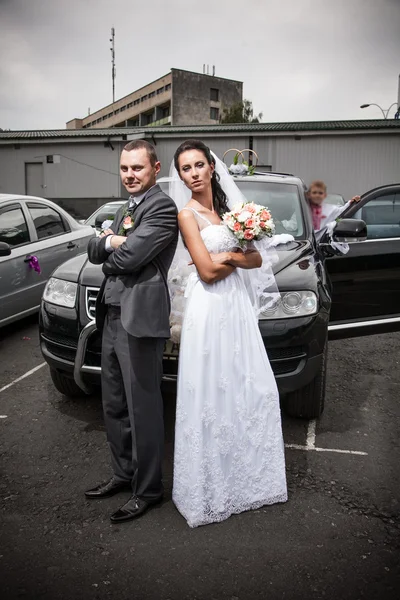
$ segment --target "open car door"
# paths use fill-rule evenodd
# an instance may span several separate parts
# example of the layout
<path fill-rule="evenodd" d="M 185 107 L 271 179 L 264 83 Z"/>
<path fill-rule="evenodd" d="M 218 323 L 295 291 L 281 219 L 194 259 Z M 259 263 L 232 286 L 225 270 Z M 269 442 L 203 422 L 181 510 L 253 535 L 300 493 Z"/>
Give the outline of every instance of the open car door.
<path fill-rule="evenodd" d="M 332 305 L 330 314 L 329 339 L 335 339 L 395 331 L 400 330 L 400 183 L 376 188 L 364 194 L 359 203 L 352 204 L 340 217 L 362 219 L 367 224 L 368 236 L 365 242 L 349 243 L 350 249 L 346 255 L 327 258 L 326 263 L 333 287 Z"/>

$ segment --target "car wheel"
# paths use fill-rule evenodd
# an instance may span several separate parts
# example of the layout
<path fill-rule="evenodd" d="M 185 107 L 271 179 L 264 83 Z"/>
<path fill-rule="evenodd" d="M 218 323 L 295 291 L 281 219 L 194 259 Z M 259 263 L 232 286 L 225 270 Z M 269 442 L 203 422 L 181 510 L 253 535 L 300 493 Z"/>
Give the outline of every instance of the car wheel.
<path fill-rule="evenodd" d="M 322 356 L 322 361 L 320 369 L 315 378 L 307 385 L 300 389 L 285 396 L 282 403 L 284 412 L 292 417 L 310 419 L 316 419 L 322 415 L 324 407 L 326 383 L 328 344 L 326 340 Z"/>
<path fill-rule="evenodd" d="M 84 391 L 76 384 L 74 380 L 64 375 L 55 369 L 50 368 L 50 374 L 54 385 L 59 392 L 65 396 L 73 398 L 82 397 L 86 395 Z"/>

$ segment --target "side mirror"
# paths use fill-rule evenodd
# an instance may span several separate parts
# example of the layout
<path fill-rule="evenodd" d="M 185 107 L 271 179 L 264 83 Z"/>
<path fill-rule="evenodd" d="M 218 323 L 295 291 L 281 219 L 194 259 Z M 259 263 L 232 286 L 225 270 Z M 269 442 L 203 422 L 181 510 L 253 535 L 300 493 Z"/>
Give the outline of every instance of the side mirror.
<path fill-rule="evenodd" d="M 367 238 L 367 227 L 366 223 L 362 220 L 350 219 L 340 219 L 337 223 L 332 233 L 332 237 L 333 241 L 343 243 L 350 242 L 365 241 Z"/>
<path fill-rule="evenodd" d="M 9 256 L 11 253 L 11 248 L 8 244 L 4 242 L 0 242 L 0 257 L 3 256 Z"/>
<path fill-rule="evenodd" d="M 95 218 L 95 222 L 94 227 L 98 229 L 102 229 L 102 225 L 105 220 L 104 215 L 99 215 L 99 216 Z"/>
<path fill-rule="evenodd" d="M 84 225 L 85 223 L 85 219 L 79 219 L 78 222 L 79 224 Z"/>

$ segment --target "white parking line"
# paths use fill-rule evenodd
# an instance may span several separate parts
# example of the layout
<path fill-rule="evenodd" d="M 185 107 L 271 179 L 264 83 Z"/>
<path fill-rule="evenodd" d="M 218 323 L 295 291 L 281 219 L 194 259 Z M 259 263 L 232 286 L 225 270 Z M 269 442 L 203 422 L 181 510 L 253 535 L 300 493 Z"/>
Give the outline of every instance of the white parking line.
<path fill-rule="evenodd" d="M 25 378 L 31 375 L 47 364 L 44 362 L 39 365 L 24 374 L 5 386 L 1 388 L 0 389 L 0 393 L 11 387 Z"/>
<path fill-rule="evenodd" d="M 311 420 L 309 423 L 307 434 L 306 445 L 310 450 L 315 448 L 316 428 L 316 420 Z"/>
<path fill-rule="evenodd" d="M 356 455 L 363 456 L 368 456 L 367 452 L 358 451 L 350 450 L 336 449 L 328 448 L 312 447 L 295 444 L 285 444 L 286 448 L 305 451 L 328 452 L 346 454 Z"/>
<path fill-rule="evenodd" d="M 346 450 L 338 449 L 320 448 L 315 446 L 316 436 L 316 420 L 312 420 L 309 422 L 306 441 L 306 446 L 295 444 L 285 444 L 285 447 L 291 449 L 307 451 L 328 452 L 366 456 L 369 454 L 361 451 Z"/>

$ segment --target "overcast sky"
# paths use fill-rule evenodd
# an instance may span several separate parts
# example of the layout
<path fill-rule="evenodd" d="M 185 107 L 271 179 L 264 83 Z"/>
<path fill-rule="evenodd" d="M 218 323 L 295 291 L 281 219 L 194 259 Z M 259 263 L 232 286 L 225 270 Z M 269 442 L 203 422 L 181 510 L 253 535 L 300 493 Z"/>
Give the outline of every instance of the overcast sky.
<path fill-rule="evenodd" d="M 378 108 L 359 109 L 360 104 L 376 102 L 386 109 L 397 100 L 400 65 L 400 0 L 49 0 L 0 0 L 0 127 L 4 129 L 44 129 L 63 128 L 70 118 L 86 116 L 90 106 L 91 113 L 112 101 L 110 31 L 113 25 L 116 31 L 116 99 L 121 97 L 169 72 L 171 67 L 202 72 L 203 63 L 216 66 L 216 75 L 244 81 L 244 97 L 253 101 L 255 112 L 262 112 L 264 122 L 378 118 L 383 115 Z"/>

